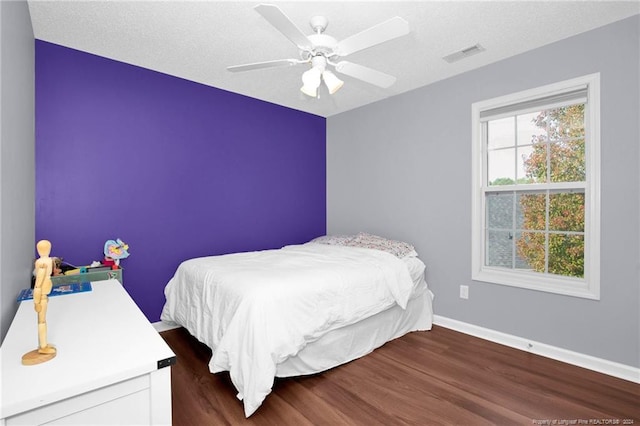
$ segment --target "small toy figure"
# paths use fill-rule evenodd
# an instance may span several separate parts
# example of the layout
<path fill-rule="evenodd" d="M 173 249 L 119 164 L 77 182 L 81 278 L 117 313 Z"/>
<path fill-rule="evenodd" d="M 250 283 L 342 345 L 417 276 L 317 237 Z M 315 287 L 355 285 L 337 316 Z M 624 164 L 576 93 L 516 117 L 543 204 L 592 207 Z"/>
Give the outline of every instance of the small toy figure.
<path fill-rule="evenodd" d="M 63 275 L 62 265 L 62 261 L 63 259 L 58 257 L 54 257 L 52 258 L 53 264 L 53 270 L 52 275 L 54 276 Z"/>
<path fill-rule="evenodd" d="M 47 240 L 41 240 L 36 245 L 37 251 L 40 257 L 35 262 L 35 266 L 36 276 L 33 293 L 34 307 L 37 313 L 38 325 L 38 349 L 26 353 L 22 358 L 22 364 L 27 365 L 33 365 L 45 362 L 55 357 L 57 352 L 55 347 L 47 343 L 47 330 L 46 317 L 48 305 L 48 296 L 52 289 L 51 277 L 54 265 L 53 259 L 49 257 L 51 250 L 51 243 Z"/>
<path fill-rule="evenodd" d="M 120 260 L 129 257 L 128 249 L 130 247 L 119 238 L 115 240 L 109 240 L 105 242 L 104 251 L 105 257 L 102 263 L 105 265 L 110 266 L 115 265 L 119 266 Z"/>

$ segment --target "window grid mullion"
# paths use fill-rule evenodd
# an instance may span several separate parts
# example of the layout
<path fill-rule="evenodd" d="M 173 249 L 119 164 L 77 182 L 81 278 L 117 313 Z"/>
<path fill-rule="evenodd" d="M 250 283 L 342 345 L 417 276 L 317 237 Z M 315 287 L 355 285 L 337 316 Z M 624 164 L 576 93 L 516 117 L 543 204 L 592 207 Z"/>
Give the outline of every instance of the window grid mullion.
<path fill-rule="evenodd" d="M 545 251 L 544 249 L 545 257 L 545 273 L 549 273 L 549 240 L 550 236 L 549 231 L 550 205 L 550 201 L 549 188 L 545 192 Z M 545 127 L 545 129 L 547 136 L 545 143 L 546 145 L 546 165 L 547 163 L 546 172 L 546 183 L 548 186 L 551 182 L 551 144 L 549 136 L 550 132 L 549 126 L 549 122 L 547 120 Z"/>
<path fill-rule="evenodd" d="M 514 151 L 514 161 L 513 168 L 514 166 L 513 173 L 513 174 L 516 186 L 517 185 L 518 181 L 518 176 L 517 172 L 518 166 L 517 158 L 518 152 L 518 146 L 517 148 L 518 138 L 517 115 L 514 116 L 514 121 L 513 125 L 514 129 L 514 141 L 513 145 Z"/>
<path fill-rule="evenodd" d="M 550 200 L 549 189 L 545 193 L 545 252 L 545 273 L 549 272 L 549 234 Z"/>
<path fill-rule="evenodd" d="M 513 194 L 512 209 L 512 223 L 511 240 L 510 240 L 512 252 L 511 261 L 511 268 L 515 270 L 516 260 L 516 242 L 517 240 L 515 232 L 516 224 L 516 192 L 515 190 L 511 193 Z M 515 185 L 518 185 L 518 119 L 516 114 L 513 121 L 514 131 L 514 165 L 514 175 Z"/>
<path fill-rule="evenodd" d="M 512 213 L 512 237 L 511 241 L 512 245 L 512 269 L 516 269 L 516 248 L 517 250 L 516 243 L 517 239 L 516 234 L 517 223 L 516 222 L 517 214 L 516 216 L 517 200 L 517 192 L 513 190 Z M 517 179 L 517 174 L 516 177 Z"/>

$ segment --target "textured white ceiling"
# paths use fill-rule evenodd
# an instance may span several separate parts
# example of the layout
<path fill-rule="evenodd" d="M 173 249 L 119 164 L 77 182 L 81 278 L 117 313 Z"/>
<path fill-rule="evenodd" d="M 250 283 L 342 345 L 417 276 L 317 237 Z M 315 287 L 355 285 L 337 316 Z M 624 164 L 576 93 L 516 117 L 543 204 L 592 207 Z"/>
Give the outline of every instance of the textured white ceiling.
<path fill-rule="evenodd" d="M 308 19 L 315 15 L 324 15 L 330 20 L 326 33 L 340 40 L 395 16 L 400 16 L 409 22 L 411 34 L 348 56 L 347 60 L 396 76 L 397 82 L 389 89 L 382 89 L 346 76 L 340 76 L 346 83 L 334 96 L 322 90 L 319 98 L 308 98 L 299 91 L 302 73 L 307 69 L 305 65 L 232 73 L 226 70 L 226 66 L 278 59 L 298 58 L 298 49 L 252 8 L 260 1 L 31 1 L 29 6 L 36 38 L 288 107 L 326 117 L 408 91 L 606 24 L 640 13 L 640 2 L 634 1 L 395 1 L 328 1 L 264 2 L 277 5 L 303 32 L 312 34 Z M 479 43 L 487 50 L 454 63 L 447 63 L 442 57 Z"/>

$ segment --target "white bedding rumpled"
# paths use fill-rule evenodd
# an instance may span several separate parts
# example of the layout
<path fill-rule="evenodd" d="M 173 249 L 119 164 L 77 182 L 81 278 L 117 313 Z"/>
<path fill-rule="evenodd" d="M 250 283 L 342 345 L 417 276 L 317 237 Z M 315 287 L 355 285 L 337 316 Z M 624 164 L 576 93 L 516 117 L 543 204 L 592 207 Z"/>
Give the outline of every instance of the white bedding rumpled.
<path fill-rule="evenodd" d="M 262 403 L 271 390 L 276 372 L 276 366 L 331 330 L 352 324 L 397 304 L 404 309 L 411 295 L 414 283 L 404 262 L 391 254 L 372 249 L 326 245 L 309 243 L 301 245 L 287 246 L 281 249 L 198 258 L 183 262 L 165 288 L 166 303 L 161 316 L 162 321 L 172 321 L 185 327 L 198 339 L 212 348 L 212 357 L 208 365 L 211 372 L 229 371 L 231 379 L 238 392 L 238 398 L 243 400 L 245 414 L 248 418 Z"/>

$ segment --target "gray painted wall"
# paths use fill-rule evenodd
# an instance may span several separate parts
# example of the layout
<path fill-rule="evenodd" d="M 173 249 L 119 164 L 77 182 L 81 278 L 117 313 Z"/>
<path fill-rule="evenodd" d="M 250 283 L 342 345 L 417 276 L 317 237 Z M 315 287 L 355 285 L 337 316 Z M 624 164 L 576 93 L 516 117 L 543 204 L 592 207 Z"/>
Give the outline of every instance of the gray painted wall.
<path fill-rule="evenodd" d="M 435 296 L 435 313 L 442 316 L 635 367 L 640 367 L 640 251 L 638 238 L 640 230 L 639 142 L 640 16 L 636 16 L 389 99 L 329 118 L 327 122 L 327 230 L 334 234 L 366 231 L 412 242 L 427 265 L 427 280 Z M 480 282 L 471 282 L 471 103 L 588 74 L 601 72 L 602 215 L 601 228 L 601 301 L 595 301 Z M 459 285 L 470 285 L 470 300 L 459 299 Z"/>
<path fill-rule="evenodd" d="M 28 7 L 26 1 L 0 1 L 0 210 L 0 340 L 3 340 L 17 309 L 16 297 L 20 289 L 29 287 L 35 253 L 35 221 L 34 92 L 34 39 Z"/>

